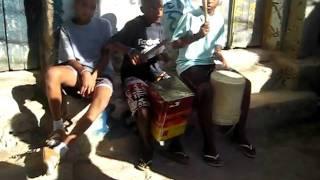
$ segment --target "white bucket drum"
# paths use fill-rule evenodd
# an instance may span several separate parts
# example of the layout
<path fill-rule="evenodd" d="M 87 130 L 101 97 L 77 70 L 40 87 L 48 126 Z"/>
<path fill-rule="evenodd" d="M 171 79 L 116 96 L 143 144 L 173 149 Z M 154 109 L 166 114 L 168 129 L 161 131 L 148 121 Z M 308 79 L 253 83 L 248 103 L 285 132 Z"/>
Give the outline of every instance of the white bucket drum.
<path fill-rule="evenodd" d="M 214 71 L 211 75 L 211 84 L 213 85 L 215 93 L 213 103 L 213 123 L 217 125 L 235 125 L 239 120 L 241 112 L 241 106 L 245 85 L 245 78 L 240 75 L 240 74 L 233 72 L 225 70 Z"/>

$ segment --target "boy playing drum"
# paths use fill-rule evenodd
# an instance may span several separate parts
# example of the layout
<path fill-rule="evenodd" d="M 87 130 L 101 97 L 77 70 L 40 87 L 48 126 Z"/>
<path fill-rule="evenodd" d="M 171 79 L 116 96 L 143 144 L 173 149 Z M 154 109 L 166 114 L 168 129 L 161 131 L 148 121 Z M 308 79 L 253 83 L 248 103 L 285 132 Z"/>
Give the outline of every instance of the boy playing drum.
<path fill-rule="evenodd" d="M 204 7 L 200 7 L 182 16 L 172 37 L 172 46 L 179 49 L 179 55 L 176 61 L 177 63 L 177 71 L 183 81 L 196 95 L 195 100 L 199 123 L 202 130 L 204 139 L 203 156 L 203 160 L 211 166 L 222 166 L 222 159 L 217 151 L 214 136 L 215 133 L 212 127 L 212 102 L 214 91 L 210 83 L 210 74 L 216 68 L 212 57 L 218 57 L 222 62 L 224 66 L 227 66 L 221 53 L 222 47 L 225 42 L 224 33 L 224 18 L 216 9 L 219 0 L 208 0 L 207 7 L 208 16 L 206 17 Z M 246 79 L 246 83 L 241 108 L 241 113 L 239 122 L 237 123 L 233 132 L 233 136 L 244 154 L 249 157 L 255 157 L 256 153 L 255 148 L 251 145 L 246 136 L 246 124 L 250 101 L 251 87 L 250 81 Z"/>
<path fill-rule="evenodd" d="M 126 98 L 131 112 L 137 124 L 141 141 L 142 141 L 142 155 L 137 164 L 136 163 L 136 168 L 142 170 L 151 166 L 153 153 L 151 129 L 151 112 L 152 108 L 150 103 L 148 90 L 149 88 L 148 82 L 153 82 L 159 79 L 158 75 L 162 75 L 162 78 L 168 78 L 167 73 L 155 73 L 155 71 L 162 71 L 157 66 L 156 61 L 160 59 L 167 59 L 166 55 L 162 53 L 163 49 L 159 49 L 158 55 L 149 60 L 143 54 L 158 45 L 164 41 L 164 33 L 160 20 L 163 14 L 163 5 L 162 0 L 142 0 L 141 10 L 144 14 L 128 22 L 122 30 L 114 36 L 109 44 L 109 48 L 112 50 L 117 50 L 123 52 L 125 55 L 121 70 L 121 78 L 124 85 Z M 178 139 L 173 139 L 169 146 L 168 152 L 176 159 L 183 161 L 187 160 L 188 158 L 184 152 Z"/>

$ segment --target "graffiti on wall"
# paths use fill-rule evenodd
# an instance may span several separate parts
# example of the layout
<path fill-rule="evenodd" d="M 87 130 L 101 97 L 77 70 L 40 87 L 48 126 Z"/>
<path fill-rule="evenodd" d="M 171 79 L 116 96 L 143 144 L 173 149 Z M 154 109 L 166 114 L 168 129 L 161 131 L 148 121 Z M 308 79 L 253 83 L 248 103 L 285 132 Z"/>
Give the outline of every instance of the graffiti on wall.
<path fill-rule="evenodd" d="M 234 6 L 235 6 L 234 10 L 233 19 L 233 30 L 232 34 L 233 34 L 231 47 L 246 47 L 250 44 L 252 36 L 253 31 L 253 27 L 255 15 L 256 4 L 256 0 L 251 0 L 247 1 L 243 0 L 236 0 Z"/>
<path fill-rule="evenodd" d="M 284 25 L 284 20 L 283 16 L 284 10 L 284 2 L 280 0 L 274 0 L 269 3 L 271 3 L 271 7 L 270 18 L 266 35 L 265 42 L 268 48 L 269 47 L 271 49 L 280 49 L 281 45 L 281 39 L 283 35 L 282 34 L 282 29 Z"/>

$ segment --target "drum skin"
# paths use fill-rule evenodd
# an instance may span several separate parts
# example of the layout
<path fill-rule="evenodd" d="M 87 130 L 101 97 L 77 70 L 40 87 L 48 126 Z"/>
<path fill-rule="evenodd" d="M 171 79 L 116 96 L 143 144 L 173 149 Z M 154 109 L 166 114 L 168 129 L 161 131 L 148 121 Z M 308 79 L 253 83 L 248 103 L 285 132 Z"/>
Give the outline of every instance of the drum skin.
<path fill-rule="evenodd" d="M 211 83 L 214 89 L 213 110 L 213 123 L 217 125 L 233 125 L 237 123 L 239 119 L 241 112 L 241 106 L 245 85 L 245 78 L 238 74 L 237 73 L 225 70 L 214 71 L 211 75 Z"/>

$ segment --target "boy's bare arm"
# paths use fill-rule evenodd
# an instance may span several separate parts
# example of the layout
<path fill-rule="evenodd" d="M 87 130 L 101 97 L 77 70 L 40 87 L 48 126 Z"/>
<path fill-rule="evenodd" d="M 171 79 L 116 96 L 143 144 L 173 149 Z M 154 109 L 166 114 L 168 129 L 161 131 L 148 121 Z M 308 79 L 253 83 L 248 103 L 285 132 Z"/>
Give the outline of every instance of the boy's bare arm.
<path fill-rule="evenodd" d="M 109 50 L 114 51 L 118 51 L 125 54 L 129 52 L 131 48 L 119 42 L 110 42 L 112 43 L 108 43 L 105 47 L 105 49 L 107 48 Z"/>
<path fill-rule="evenodd" d="M 78 62 L 80 61 L 74 60 L 68 60 L 67 64 L 71 66 L 80 74 L 86 69 Z"/>
<path fill-rule="evenodd" d="M 90 72 L 85 69 L 79 62 L 80 61 L 74 60 L 68 60 L 68 62 L 67 64 L 71 66 L 77 71 L 80 76 L 81 82 L 80 91 L 80 95 L 82 95 L 84 97 L 90 94 L 94 90 L 95 80 Z"/>
<path fill-rule="evenodd" d="M 193 36 L 188 36 L 188 35 L 181 38 L 177 40 L 172 42 L 172 47 L 176 49 L 183 48 L 204 37 L 208 34 L 209 30 L 209 25 L 208 23 L 204 23 L 201 27 L 198 33 L 191 35 Z"/>
<path fill-rule="evenodd" d="M 170 58 L 169 53 L 168 55 L 165 51 L 163 54 L 162 52 L 159 56 L 159 60 L 165 62 L 166 63 L 170 61 L 174 61 L 172 60 L 174 59 Z"/>
<path fill-rule="evenodd" d="M 222 62 L 225 67 L 229 67 L 228 66 L 222 53 L 222 46 L 218 45 L 216 45 L 214 54 L 215 54 L 217 58 L 218 56 L 218 59 Z"/>
<path fill-rule="evenodd" d="M 174 49 L 178 49 L 183 48 L 187 46 L 200 39 L 200 37 L 196 34 L 191 35 L 193 36 L 186 36 L 181 38 L 177 40 L 172 42 L 172 46 Z"/>
<path fill-rule="evenodd" d="M 92 74 L 94 78 L 95 77 L 96 78 L 103 73 L 104 69 L 108 66 L 109 62 L 109 52 L 110 52 L 108 48 L 106 47 L 108 46 L 106 46 L 102 48 L 101 53 L 101 58 L 99 62 L 94 70 Z"/>
<path fill-rule="evenodd" d="M 130 57 L 132 64 L 136 65 L 141 63 L 142 56 L 140 52 L 134 48 L 129 47 L 119 42 L 111 42 L 110 44 L 109 42 L 107 46 L 106 44 L 106 48 L 110 50 L 108 51 L 118 51 L 124 54 L 126 54 Z"/>

